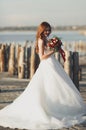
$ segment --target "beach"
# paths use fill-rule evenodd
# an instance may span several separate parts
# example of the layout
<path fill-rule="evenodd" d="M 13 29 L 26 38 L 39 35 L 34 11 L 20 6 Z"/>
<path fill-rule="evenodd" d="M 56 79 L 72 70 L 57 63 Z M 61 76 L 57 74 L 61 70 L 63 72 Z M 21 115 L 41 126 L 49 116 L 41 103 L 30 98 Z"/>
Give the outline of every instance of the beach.
<path fill-rule="evenodd" d="M 22 93 L 29 83 L 30 80 L 28 79 L 18 79 L 17 76 L 11 76 L 7 73 L 9 72 L 3 72 L 1 73 L 0 74 L 0 109 L 13 102 L 14 99 L 16 98 Z M 81 65 L 82 71 L 82 79 L 83 80 L 79 81 L 80 92 L 84 100 L 85 103 L 86 101 L 86 65 Z M 64 128 L 58 130 L 86 130 L 86 122 L 85 122 L 82 124 L 77 125 L 70 127 L 72 128 Z M 0 130 L 22 130 L 17 128 L 13 129 L 9 128 L 10 127 L 5 128 L 0 126 Z M 24 128 L 23 130 L 25 130 Z"/>

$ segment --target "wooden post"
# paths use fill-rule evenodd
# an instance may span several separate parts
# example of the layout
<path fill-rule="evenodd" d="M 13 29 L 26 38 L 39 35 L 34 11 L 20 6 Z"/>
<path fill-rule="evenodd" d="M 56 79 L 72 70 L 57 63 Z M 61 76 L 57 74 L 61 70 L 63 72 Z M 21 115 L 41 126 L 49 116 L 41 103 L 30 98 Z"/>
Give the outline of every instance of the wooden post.
<path fill-rule="evenodd" d="M 31 46 L 27 48 L 27 78 L 30 78 L 30 66 L 31 62 L 30 64 L 31 58 Z"/>
<path fill-rule="evenodd" d="M 78 75 L 79 71 L 79 56 L 78 52 L 73 52 L 73 81 L 78 90 L 79 90 L 79 79 Z"/>
<path fill-rule="evenodd" d="M 30 78 L 32 78 L 36 70 L 37 69 L 40 62 L 39 56 L 37 55 L 34 47 L 32 47 L 31 50 L 31 59 L 30 72 Z"/>
<path fill-rule="evenodd" d="M 79 81 L 82 81 L 82 69 L 83 68 L 79 67 L 78 78 L 79 76 Z"/>
<path fill-rule="evenodd" d="M 66 57 L 66 61 L 64 63 L 64 69 L 68 75 L 69 75 L 72 80 L 73 78 L 73 74 L 72 69 L 73 63 L 72 56 L 72 52 L 70 51 L 65 51 Z"/>
<path fill-rule="evenodd" d="M 35 51 L 35 71 L 36 71 L 39 65 L 40 61 L 40 59 L 37 53 Z"/>
<path fill-rule="evenodd" d="M 24 68 L 25 62 L 23 61 L 25 61 L 24 57 L 25 59 L 25 53 L 24 49 L 26 48 L 22 47 L 19 47 L 19 52 L 18 65 L 18 78 L 21 79 L 25 77 L 25 66 Z"/>
<path fill-rule="evenodd" d="M 31 48 L 31 54 L 30 67 L 30 80 L 32 78 L 35 72 L 35 50 L 32 46 Z"/>
<path fill-rule="evenodd" d="M 5 54 L 4 52 L 5 56 L 5 71 L 8 71 L 9 66 L 9 62 L 10 50 L 10 46 L 6 44 L 5 47 Z"/>
<path fill-rule="evenodd" d="M 0 73 L 1 71 L 1 61 L 2 63 L 1 56 L 2 52 L 1 51 L 1 47 L 0 50 Z"/>
<path fill-rule="evenodd" d="M 12 44 L 10 46 L 10 51 L 9 62 L 9 66 L 8 71 L 10 75 L 14 75 L 15 71 L 15 46 L 16 45 Z"/>
<path fill-rule="evenodd" d="M 5 54 L 4 56 L 5 52 L 5 45 L 2 44 L 0 50 L 0 72 L 4 72 L 5 70 Z"/>
<path fill-rule="evenodd" d="M 18 67 L 19 59 L 20 47 L 22 47 L 18 44 L 16 45 L 15 56 L 15 74 L 18 75 Z"/>

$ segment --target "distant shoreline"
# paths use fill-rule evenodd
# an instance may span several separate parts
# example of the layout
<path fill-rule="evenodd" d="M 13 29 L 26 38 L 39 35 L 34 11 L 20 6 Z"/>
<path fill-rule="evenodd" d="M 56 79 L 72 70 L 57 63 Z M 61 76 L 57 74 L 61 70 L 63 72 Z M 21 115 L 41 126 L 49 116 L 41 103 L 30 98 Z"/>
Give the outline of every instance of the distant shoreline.
<path fill-rule="evenodd" d="M 37 30 L 37 26 L 23 26 L 25 27 L 21 26 L 20 27 L 16 26 L 10 27 L 11 26 L 7 27 L 9 26 L 5 27 L 0 27 L 0 32 L 5 31 L 36 31 Z M 55 31 L 86 31 L 86 25 L 78 26 L 79 25 L 75 26 L 60 26 L 52 27 L 52 30 Z"/>

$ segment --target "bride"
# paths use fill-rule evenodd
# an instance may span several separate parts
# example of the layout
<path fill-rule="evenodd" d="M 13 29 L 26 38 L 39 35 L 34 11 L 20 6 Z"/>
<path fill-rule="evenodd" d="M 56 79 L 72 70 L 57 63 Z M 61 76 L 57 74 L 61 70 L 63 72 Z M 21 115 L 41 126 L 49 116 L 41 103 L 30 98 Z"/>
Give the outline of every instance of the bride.
<path fill-rule="evenodd" d="M 86 118 L 85 113 L 86 115 L 86 106 L 79 92 L 76 88 L 73 83 L 60 64 L 54 57 L 53 54 L 54 54 L 54 50 L 49 50 L 47 49 L 47 45 L 48 41 L 47 38 L 51 32 L 51 28 L 50 24 L 46 22 L 42 22 L 39 26 L 37 31 L 36 42 L 36 51 L 39 55 L 40 59 L 40 63 L 39 66 L 30 82 L 23 93 L 20 96 L 14 100 L 14 102 L 4 108 L 0 110 L 0 125 L 6 127 L 14 128 L 27 129 L 57 129 L 65 127 L 69 127 L 76 124 L 82 123 Z"/>

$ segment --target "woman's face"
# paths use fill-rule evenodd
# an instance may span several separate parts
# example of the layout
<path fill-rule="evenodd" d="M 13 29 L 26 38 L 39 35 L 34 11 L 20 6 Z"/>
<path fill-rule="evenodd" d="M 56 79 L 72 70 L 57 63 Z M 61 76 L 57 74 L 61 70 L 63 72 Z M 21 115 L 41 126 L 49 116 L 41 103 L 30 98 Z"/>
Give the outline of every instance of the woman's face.
<path fill-rule="evenodd" d="M 45 37 L 48 37 L 49 36 L 51 32 L 50 28 L 46 28 L 43 33 Z"/>

